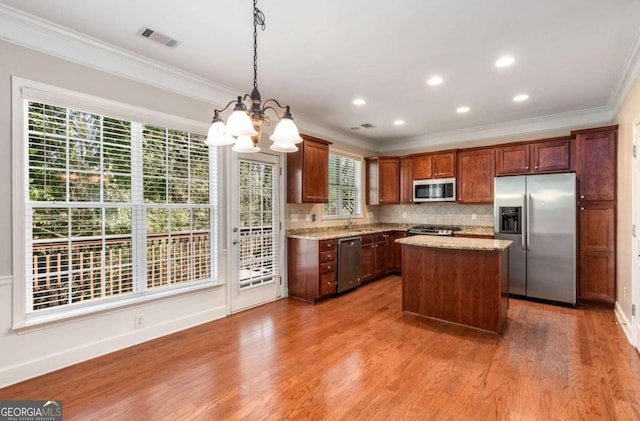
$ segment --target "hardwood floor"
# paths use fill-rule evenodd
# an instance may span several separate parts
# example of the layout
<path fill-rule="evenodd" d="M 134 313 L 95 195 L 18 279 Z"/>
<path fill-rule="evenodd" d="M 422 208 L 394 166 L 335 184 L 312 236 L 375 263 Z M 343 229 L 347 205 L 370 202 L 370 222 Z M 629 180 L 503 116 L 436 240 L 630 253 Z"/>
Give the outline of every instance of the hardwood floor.
<path fill-rule="evenodd" d="M 342 296 L 312 305 L 288 298 L 61 370 L 0 390 L 0 399 L 63 399 L 64 420 L 181 419 L 312 419 L 385 420 L 389 419 L 520 420 L 640 420 L 640 356 L 628 343 L 611 310 L 591 309 L 570 309 L 511 299 L 507 329 L 499 336 L 401 313 L 401 278 L 393 276 L 366 285 Z"/>

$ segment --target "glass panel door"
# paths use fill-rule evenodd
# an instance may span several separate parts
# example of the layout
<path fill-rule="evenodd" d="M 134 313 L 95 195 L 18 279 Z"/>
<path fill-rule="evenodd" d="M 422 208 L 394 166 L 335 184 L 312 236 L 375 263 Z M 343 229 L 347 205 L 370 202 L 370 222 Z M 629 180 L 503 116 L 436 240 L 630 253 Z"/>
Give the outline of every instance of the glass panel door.
<path fill-rule="evenodd" d="M 280 279 L 280 239 L 278 198 L 279 174 L 278 157 L 262 154 L 240 155 L 233 162 L 231 195 L 234 201 L 231 208 L 231 220 L 232 228 L 230 236 L 232 242 L 231 251 L 233 282 L 231 294 L 231 311 L 235 312 L 273 300 L 281 296 Z"/>

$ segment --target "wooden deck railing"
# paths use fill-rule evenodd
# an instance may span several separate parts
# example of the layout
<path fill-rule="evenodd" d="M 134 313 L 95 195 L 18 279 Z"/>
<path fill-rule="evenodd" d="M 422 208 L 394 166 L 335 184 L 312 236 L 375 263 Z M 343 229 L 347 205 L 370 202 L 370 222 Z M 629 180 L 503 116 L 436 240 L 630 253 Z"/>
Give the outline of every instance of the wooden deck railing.
<path fill-rule="evenodd" d="M 33 245 L 33 305 L 34 310 L 133 292 L 133 262 L 131 236 L 105 239 L 95 239 L 76 241 L 59 241 L 39 242 Z M 210 244 L 208 232 L 151 235 L 147 236 L 147 289 L 202 279 L 210 278 Z"/>

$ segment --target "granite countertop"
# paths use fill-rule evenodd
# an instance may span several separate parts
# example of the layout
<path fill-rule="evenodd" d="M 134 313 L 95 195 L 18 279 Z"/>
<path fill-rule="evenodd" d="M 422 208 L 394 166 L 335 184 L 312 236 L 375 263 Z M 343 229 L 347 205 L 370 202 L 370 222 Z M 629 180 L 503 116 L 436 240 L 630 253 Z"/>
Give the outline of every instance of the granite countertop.
<path fill-rule="evenodd" d="M 444 237 L 434 236 L 418 235 L 416 236 L 411 236 L 395 240 L 395 242 L 405 245 L 410 245 L 434 248 L 456 249 L 463 250 L 483 250 L 487 251 L 494 250 L 502 250 L 508 248 L 513 242 L 509 240 L 500 240 L 473 238 L 466 238 Z"/>
<path fill-rule="evenodd" d="M 323 240 L 334 239 L 371 234 L 393 231 L 405 231 L 418 224 L 386 223 L 380 223 L 378 224 L 370 224 L 356 225 L 349 229 L 344 226 L 336 226 L 316 228 L 295 229 L 287 231 L 287 237 L 291 238 L 317 240 Z M 494 231 L 493 227 L 479 226 L 461 226 L 461 230 L 454 233 L 458 235 L 494 235 Z M 466 241 L 473 240 L 467 238 Z"/>
<path fill-rule="evenodd" d="M 336 226 L 320 228 L 314 228 L 290 230 L 287 233 L 287 237 L 300 239 L 323 240 L 342 238 L 393 231 L 405 231 L 416 224 L 396 224 L 388 223 L 386 224 L 378 224 L 356 225 L 349 229 L 343 226 Z"/>
<path fill-rule="evenodd" d="M 454 236 L 457 235 L 481 235 L 494 236 L 494 228 L 485 226 L 460 226 L 461 230 L 454 232 Z"/>

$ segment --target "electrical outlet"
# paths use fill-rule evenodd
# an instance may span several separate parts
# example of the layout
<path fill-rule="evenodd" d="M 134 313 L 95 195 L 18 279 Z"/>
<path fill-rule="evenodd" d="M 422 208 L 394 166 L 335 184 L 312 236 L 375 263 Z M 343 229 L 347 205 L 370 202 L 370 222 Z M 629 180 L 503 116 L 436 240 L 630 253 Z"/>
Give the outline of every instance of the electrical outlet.
<path fill-rule="evenodd" d="M 402 218 L 407 218 L 407 213 L 406 212 L 402 212 Z"/>
<path fill-rule="evenodd" d="M 138 314 L 134 316 L 134 328 L 137 329 L 144 327 L 144 319 L 142 314 Z"/>
<path fill-rule="evenodd" d="M 627 287 L 624 287 L 623 292 L 623 296 L 626 300 L 627 296 Z"/>
<path fill-rule="evenodd" d="M 293 222 L 297 222 L 298 220 L 298 214 L 291 214 L 291 221 Z"/>
<path fill-rule="evenodd" d="M 472 213 L 471 218 L 473 220 L 477 220 L 477 215 L 476 213 Z"/>

